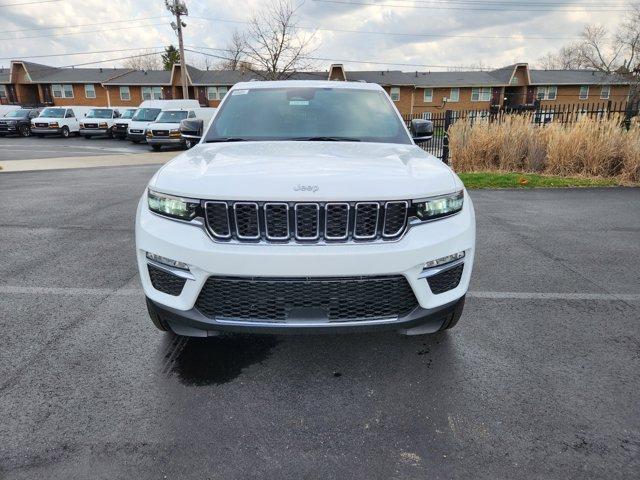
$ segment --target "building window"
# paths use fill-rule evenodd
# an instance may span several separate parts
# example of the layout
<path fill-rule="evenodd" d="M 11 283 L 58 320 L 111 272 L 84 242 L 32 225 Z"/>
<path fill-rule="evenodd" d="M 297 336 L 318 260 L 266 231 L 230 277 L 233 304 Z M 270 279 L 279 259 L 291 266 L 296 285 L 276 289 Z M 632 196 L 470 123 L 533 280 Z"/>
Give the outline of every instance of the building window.
<path fill-rule="evenodd" d="M 5 85 L 0 85 L 0 99 L 3 99 L 7 97 L 7 89 Z"/>
<path fill-rule="evenodd" d="M 610 85 L 603 85 L 601 88 L 601 93 L 600 98 L 608 100 L 610 97 L 610 89 L 611 89 Z"/>
<path fill-rule="evenodd" d="M 458 88 L 451 88 L 450 93 L 450 95 L 448 101 L 451 102 L 458 102 L 459 100 L 460 89 Z"/>
<path fill-rule="evenodd" d="M 73 86 L 70 84 L 63 84 L 65 85 L 57 84 L 53 84 L 52 86 L 53 98 L 74 98 L 73 91 Z"/>
<path fill-rule="evenodd" d="M 471 101 L 491 101 L 491 87 L 472 87 Z"/>
<path fill-rule="evenodd" d="M 518 85 L 519 81 L 517 77 L 515 75 L 511 78 L 510 83 L 510 85 Z"/>
<path fill-rule="evenodd" d="M 96 97 L 95 87 L 94 84 L 85 84 L 85 97 L 88 99 L 95 99 Z"/>
<path fill-rule="evenodd" d="M 220 86 L 216 87 L 215 86 L 211 87 L 207 87 L 207 99 L 210 100 L 222 100 L 226 94 L 228 90 L 228 87 L 224 86 Z"/>
<path fill-rule="evenodd" d="M 423 100 L 424 98 L 424 103 L 429 103 L 433 102 L 433 89 L 429 88 L 425 89 L 424 88 Z"/>
<path fill-rule="evenodd" d="M 120 99 L 124 101 L 128 101 L 131 99 L 129 86 L 120 86 L 119 91 L 120 95 Z"/>
<path fill-rule="evenodd" d="M 392 101 L 397 102 L 400 100 L 400 88 L 398 87 L 391 87 L 390 90 L 390 97 Z"/>
<path fill-rule="evenodd" d="M 536 98 L 541 101 L 544 100 L 556 100 L 557 96 L 557 86 L 541 86 L 536 88 Z"/>
<path fill-rule="evenodd" d="M 143 100 L 162 100 L 163 96 L 162 87 L 155 86 L 153 87 L 142 87 L 142 96 Z"/>
<path fill-rule="evenodd" d="M 584 100 L 588 99 L 589 93 L 589 87 L 588 85 L 584 85 L 580 87 L 579 95 L 579 99 Z"/>

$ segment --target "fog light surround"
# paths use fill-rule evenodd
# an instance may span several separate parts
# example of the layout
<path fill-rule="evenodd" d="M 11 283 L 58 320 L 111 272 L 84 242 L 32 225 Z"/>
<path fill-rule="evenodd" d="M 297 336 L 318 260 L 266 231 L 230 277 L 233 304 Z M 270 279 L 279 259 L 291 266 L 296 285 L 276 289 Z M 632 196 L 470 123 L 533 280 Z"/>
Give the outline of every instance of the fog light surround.
<path fill-rule="evenodd" d="M 423 268 L 426 269 L 437 267 L 459 260 L 465 257 L 465 251 L 461 251 L 454 254 L 449 255 L 433 260 L 426 262 L 425 263 Z"/>
<path fill-rule="evenodd" d="M 146 258 L 160 264 L 175 268 L 182 270 L 189 271 L 190 269 L 188 264 L 155 254 L 146 251 Z"/>

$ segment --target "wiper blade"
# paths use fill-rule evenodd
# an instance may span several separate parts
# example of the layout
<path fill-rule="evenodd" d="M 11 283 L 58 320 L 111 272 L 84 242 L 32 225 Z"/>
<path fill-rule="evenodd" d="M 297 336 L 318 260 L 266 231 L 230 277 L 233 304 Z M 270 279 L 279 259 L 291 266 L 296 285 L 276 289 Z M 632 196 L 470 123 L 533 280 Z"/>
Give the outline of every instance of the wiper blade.
<path fill-rule="evenodd" d="M 294 141 L 333 141 L 340 142 L 338 141 L 351 142 L 359 142 L 362 140 L 355 138 L 348 137 L 330 136 L 318 136 L 314 137 L 300 137 L 288 139 Z"/>
<path fill-rule="evenodd" d="M 234 142 L 249 141 L 248 139 L 240 137 L 227 137 L 223 138 L 219 138 L 207 140 L 206 139 L 205 143 L 226 142 Z"/>

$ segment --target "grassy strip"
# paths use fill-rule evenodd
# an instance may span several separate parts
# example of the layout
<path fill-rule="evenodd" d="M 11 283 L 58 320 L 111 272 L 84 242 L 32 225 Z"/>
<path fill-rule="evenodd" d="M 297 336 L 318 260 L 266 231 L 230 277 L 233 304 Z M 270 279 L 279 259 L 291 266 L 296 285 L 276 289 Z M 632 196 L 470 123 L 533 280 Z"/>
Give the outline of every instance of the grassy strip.
<path fill-rule="evenodd" d="M 604 187 L 621 185 L 620 181 L 614 178 L 565 177 L 534 174 L 491 172 L 470 172 L 468 173 L 458 173 L 459 176 L 467 188 L 481 189 L 484 188 L 538 188 L 561 187 Z"/>

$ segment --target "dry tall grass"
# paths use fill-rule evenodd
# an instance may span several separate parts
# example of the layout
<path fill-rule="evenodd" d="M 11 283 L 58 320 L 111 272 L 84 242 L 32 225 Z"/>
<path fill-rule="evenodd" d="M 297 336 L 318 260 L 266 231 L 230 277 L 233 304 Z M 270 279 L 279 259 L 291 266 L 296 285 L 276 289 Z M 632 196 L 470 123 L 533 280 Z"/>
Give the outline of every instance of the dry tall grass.
<path fill-rule="evenodd" d="M 613 115 L 610 119 L 597 120 L 585 117 L 572 124 L 552 123 L 542 126 L 533 123 L 530 115 L 505 115 L 500 122 L 491 122 L 487 119 L 459 120 L 450 127 L 449 136 L 452 166 L 459 171 L 515 171 L 584 176 L 616 177 L 629 182 L 640 182 L 640 122 L 635 120 L 628 131 L 621 127 L 622 118 Z"/>

